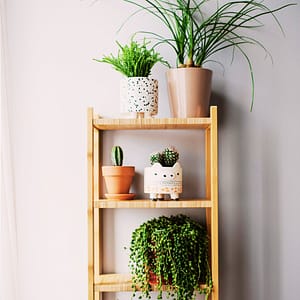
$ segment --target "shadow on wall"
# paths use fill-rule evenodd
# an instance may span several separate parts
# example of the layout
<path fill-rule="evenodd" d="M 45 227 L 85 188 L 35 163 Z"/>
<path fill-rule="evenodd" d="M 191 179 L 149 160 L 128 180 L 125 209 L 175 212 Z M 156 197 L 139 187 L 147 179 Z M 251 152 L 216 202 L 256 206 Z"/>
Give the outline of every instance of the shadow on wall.
<path fill-rule="evenodd" d="M 280 300 L 281 295 L 280 286 L 282 281 L 280 268 L 281 264 L 280 237 L 280 200 L 279 195 L 280 191 L 278 163 L 279 163 L 278 154 L 278 138 L 276 132 L 267 128 L 263 131 L 264 137 L 264 141 L 261 145 L 262 163 L 262 176 L 263 180 L 262 187 L 262 195 L 263 199 L 262 204 L 262 228 L 263 234 L 262 238 L 263 252 L 263 259 L 262 264 L 263 272 L 262 276 L 263 280 L 262 294 L 261 299 L 269 299 Z"/>
<path fill-rule="evenodd" d="M 278 139 L 275 129 L 260 118 L 258 124 L 254 124 L 256 115 L 245 116 L 237 104 L 215 93 L 212 96 L 211 105 L 218 105 L 219 131 L 219 203 L 220 209 L 219 213 L 220 245 L 220 298 L 234 300 L 264 300 L 268 299 L 280 300 L 280 284 L 281 280 L 280 273 L 280 225 L 278 167 Z M 251 141 L 255 142 L 254 146 Z"/>

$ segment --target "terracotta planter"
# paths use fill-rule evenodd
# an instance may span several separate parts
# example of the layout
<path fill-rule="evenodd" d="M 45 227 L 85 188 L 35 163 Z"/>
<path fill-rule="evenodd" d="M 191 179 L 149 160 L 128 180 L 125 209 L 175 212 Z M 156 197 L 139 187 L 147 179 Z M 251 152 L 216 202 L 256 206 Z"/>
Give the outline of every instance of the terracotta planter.
<path fill-rule="evenodd" d="M 159 284 L 159 278 L 154 272 L 150 270 L 149 273 L 149 284 L 151 285 L 155 285 Z M 163 277 L 162 279 L 162 283 L 163 285 L 170 284 L 171 284 L 171 280 L 165 280 Z"/>
<path fill-rule="evenodd" d="M 171 113 L 172 117 L 179 117 L 183 118 L 190 117 L 207 117 L 209 114 L 209 106 L 211 91 L 211 87 L 212 71 L 208 69 L 192 67 L 193 68 L 181 68 L 169 69 L 167 72 L 167 79 L 169 99 Z"/>
<path fill-rule="evenodd" d="M 149 117 L 157 114 L 158 110 L 158 80 L 146 77 L 129 77 L 121 79 L 120 86 L 121 113 L 134 113 L 139 116 L 144 115 Z"/>
<path fill-rule="evenodd" d="M 103 166 L 102 169 L 102 174 L 104 177 L 105 184 L 107 189 L 108 195 L 129 194 L 130 187 L 132 182 L 135 171 L 135 167 L 131 166 Z M 127 197 L 121 197 L 124 199 Z M 106 198 L 110 198 L 109 196 Z"/>

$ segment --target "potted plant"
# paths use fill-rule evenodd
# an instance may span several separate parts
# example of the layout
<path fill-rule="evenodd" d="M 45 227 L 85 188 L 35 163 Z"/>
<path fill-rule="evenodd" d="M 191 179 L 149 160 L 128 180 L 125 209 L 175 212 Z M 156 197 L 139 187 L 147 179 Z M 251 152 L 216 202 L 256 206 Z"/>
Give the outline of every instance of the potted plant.
<path fill-rule="evenodd" d="M 144 296 L 149 299 L 153 284 L 158 291 L 157 299 L 162 299 L 162 293 L 163 287 L 174 299 L 181 300 L 189 300 L 194 299 L 196 291 L 205 295 L 207 300 L 212 288 L 211 274 L 209 264 L 208 252 L 209 239 L 206 229 L 197 222 L 184 215 L 178 215 L 169 217 L 162 216 L 147 221 L 133 231 L 130 246 L 130 261 L 129 266 L 131 271 L 134 291 L 139 288 Z M 201 288 L 200 284 L 205 284 L 205 286 Z"/>
<path fill-rule="evenodd" d="M 102 174 L 104 178 L 105 186 L 106 184 L 107 193 L 105 194 L 106 198 L 112 198 L 122 200 L 128 199 L 132 199 L 136 194 L 129 193 L 130 188 L 135 172 L 135 166 L 123 166 L 123 152 L 121 146 L 113 146 L 111 152 L 111 159 L 114 166 L 102 166 Z"/>
<path fill-rule="evenodd" d="M 171 112 L 174 117 L 192 117 L 207 116 L 210 98 L 212 70 L 202 68 L 206 62 L 211 61 L 215 62 L 213 55 L 228 48 L 232 48 L 232 58 L 234 58 L 234 52 L 239 51 L 245 59 L 249 68 L 252 88 L 251 111 L 253 106 L 254 96 L 254 78 L 252 64 L 244 46 L 250 44 L 255 44 L 262 48 L 268 53 L 261 42 L 250 35 L 251 30 L 263 26 L 261 18 L 266 15 L 272 16 L 281 29 L 281 25 L 275 15 L 278 11 L 295 4 L 288 4 L 272 9 L 265 5 L 262 0 L 258 1 L 253 0 L 247 1 L 226 1 L 223 5 L 216 1 L 216 8 L 211 14 L 205 10 L 207 2 L 213 2 L 209 0 L 196 1 L 184 0 L 169 1 L 165 0 L 147 0 L 141 1 L 123 0 L 138 7 L 138 12 L 147 11 L 164 25 L 171 35 L 166 37 L 159 33 L 149 33 L 160 44 L 166 44 L 176 53 L 177 61 L 177 68 L 168 70 L 167 75 Z"/>
<path fill-rule="evenodd" d="M 150 199 L 155 200 L 164 200 L 164 195 L 169 194 L 171 199 L 175 200 L 179 200 L 179 194 L 182 193 L 182 169 L 179 163 L 177 162 L 179 158 L 179 154 L 177 150 L 173 147 L 166 147 L 161 153 L 159 152 L 152 153 L 150 156 L 151 167 L 146 167 L 144 171 L 144 193 L 150 193 Z"/>
<path fill-rule="evenodd" d="M 121 81 L 120 88 L 121 108 L 121 112 L 134 112 L 139 117 L 143 117 L 145 114 L 151 116 L 156 115 L 158 111 L 158 80 L 149 77 L 153 66 L 158 62 L 170 66 L 167 62 L 163 60 L 161 56 L 152 48 L 148 49 L 146 45 L 150 44 L 144 39 L 141 44 L 132 39 L 129 44 L 123 46 L 118 42 L 119 49 L 117 57 L 112 54 L 108 56 L 104 56 L 101 60 L 95 59 L 97 61 L 107 63 L 113 66 L 113 68 L 125 76 Z"/>

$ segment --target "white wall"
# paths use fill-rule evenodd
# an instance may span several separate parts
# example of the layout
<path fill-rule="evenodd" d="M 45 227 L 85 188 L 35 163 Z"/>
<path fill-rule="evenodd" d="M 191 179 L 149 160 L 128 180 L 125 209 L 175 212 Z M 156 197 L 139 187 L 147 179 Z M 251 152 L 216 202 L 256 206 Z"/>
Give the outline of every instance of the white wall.
<path fill-rule="evenodd" d="M 16 184 L 19 261 L 20 300 L 87 299 L 87 293 L 86 146 L 86 108 L 92 105 L 101 116 L 118 117 L 118 84 L 120 76 L 108 66 L 96 63 L 91 59 L 116 51 L 115 39 L 126 42 L 131 33 L 146 26 L 159 30 L 164 30 L 145 16 L 131 21 L 117 36 L 116 31 L 134 8 L 119 1 L 101 1 L 91 6 L 92 1 L 68 0 L 8 0 L 7 5 L 9 60 L 9 108 L 12 136 L 15 179 Z M 224 75 L 218 66 L 211 66 L 214 70 L 213 103 L 219 104 L 220 128 L 219 142 L 220 160 L 220 252 L 221 300 L 251 299 L 266 300 L 298 299 L 298 287 L 300 271 L 300 244 L 297 231 L 300 225 L 298 214 L 300 208 L 298 179 L 299 161 L 299 122 L 298 82 L 300 78 L 300 38 L 299 34 L 300 4 L 297 0 L 298 5 L 278 14 L 287 34 L 284 38 L 268 18 L 266 29 L 256 34 L 272 52 L 274 65 L 256 48 L 249 49 L 253 59 L 256 81 L 256 95 L 254 111 L 250 114 L 250 80 L 246 65 L 238 55 L 232 67 L 225 58 L 226 71 Z M 152 135 L 144 136 L 145 147 L 136 148 L 132 141 L 139 141 L 140 136 L 130 134 L 129 140 L 118 134 L 107 137 L 108 145 L 119 141 L 125 149 L 128 161 L 136 165 L 140 174 L 147 163 L 149 153 L 170 143 L 178 145 L 187 174 L 187 180 L 193 189 L 193 172 L 191 167 L 195 162 L 200 165 L 202 160 L 193 153 L 194 145 L 188 141 L 198 138 L 194 133 L 190 135 L 160 136 L 154 144 Z M 108 210 L 105 216 L 109 228 L 107 234 L 117 233 L 106 250 L 116 245 L 114 260 L 107 254 L 107 269 L 127 270 L 127 254 L 121 249 L 129 241 L 131 229 L 150 216 L 162 212 L 148 211 Z M 152 73 L 160 82 L 160 116 L 169 116 L 163 67 L 159 66 Z M 162 48 L 162 54 L 167 58 L 175 59 L 173 54 Z M 118 299 L 129 299 L 129 294 L 119 294 Z M 108 295 L 106 299 L 115 299 L 115 295 Z M 201 150 L 201 138 L 197 147 Z M 193 215 L 199 212 L 187 211 Z M 275 1 L 279 4 L 286 1 Z"/>

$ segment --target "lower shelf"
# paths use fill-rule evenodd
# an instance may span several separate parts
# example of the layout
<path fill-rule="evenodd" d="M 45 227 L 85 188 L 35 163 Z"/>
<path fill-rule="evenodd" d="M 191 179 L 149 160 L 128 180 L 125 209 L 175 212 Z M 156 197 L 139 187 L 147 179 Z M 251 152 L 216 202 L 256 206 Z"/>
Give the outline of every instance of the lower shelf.
<path fill-rule="evenodd" d="M 95 280 L 94 289 L 95 292 L 131 292 L 133 291 L 132 286 L 131 275 L 129 274 L 103 274 L 98 276 Z M 207 286 L 203 284 L 204 285 L 200 285 L 201 288 L 205 288 Z M 151 290 L 155 291 L 155 285 L 153 285 Z"/>
<path fill-rule="evenodd" d="M 173 200 L 169 200 L 155 201 L 147 199 L 124 200 L 110 199 L 99 199 L 94 201 L 94 207 L 97 208 L 208 208 L 212 207 L 212 201 L 207 199 L 193 199 Z"/>
<path fill-rule="evenodd" d="M 128 291 L 132 291 L 132 286 L 131 275 L 129 274 L 102 274 L 104 275 L 100 275 L 96 278 L 95 279 L 94 290 L 98 292 L 107 292 Z"/>

